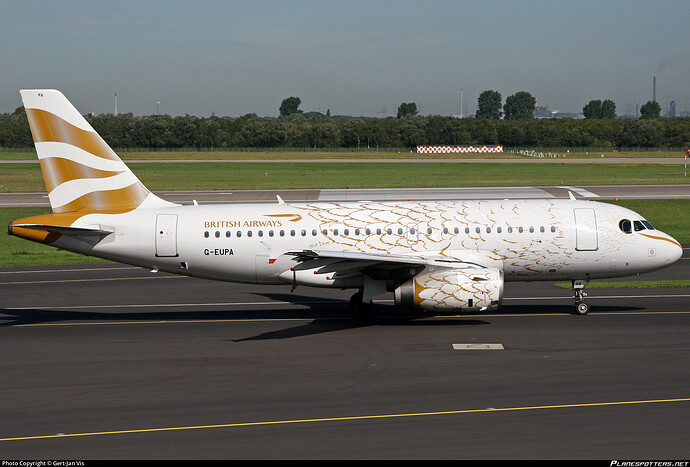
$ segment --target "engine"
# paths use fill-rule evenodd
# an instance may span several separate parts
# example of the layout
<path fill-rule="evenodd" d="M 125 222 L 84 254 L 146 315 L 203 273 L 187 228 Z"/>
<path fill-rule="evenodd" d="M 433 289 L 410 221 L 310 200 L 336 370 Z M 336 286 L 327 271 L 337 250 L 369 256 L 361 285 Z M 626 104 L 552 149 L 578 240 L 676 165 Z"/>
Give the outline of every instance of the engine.
<path fill-rule="evenodd" d="M 422 272 L 399 286 L 395 290 L 395 305 L 419 308 L 436 312 L 471 312 L 493 310 L 500 308 L 502 304 L 504 279 L 502 270 L 493 268 L 471 268 L 461 269 L 429 267 Z"/>

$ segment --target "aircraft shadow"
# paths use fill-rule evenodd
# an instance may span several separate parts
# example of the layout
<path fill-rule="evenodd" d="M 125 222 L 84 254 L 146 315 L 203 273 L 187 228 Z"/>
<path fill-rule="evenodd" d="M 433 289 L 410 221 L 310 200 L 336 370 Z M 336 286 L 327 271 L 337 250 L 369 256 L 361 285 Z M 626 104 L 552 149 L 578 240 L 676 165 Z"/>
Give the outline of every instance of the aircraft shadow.
<path fill-rule="evenodd" d="M 71 321 L 90 322 L 114 322 L 211 321 L 219 321 L 249 319 L 262 320 L 307 320 L 305 324 L 267 332 L 234 341 L 287 339 L 369 326 L 474 326 L 491 324 L 490 318 L 494 315 L 572 314 L 572 305 L 541 304 L 507 305 L 495 312 L 478 314 L 444 315 L 425 313 L 418 310 L 399 307 L 389 304 L 374 304 L 371 314 L 364 317 L 352 315 L 347 301 L 338 299 L 316 298 L 312 296 L 278 293 L 256 294 L 268 300 L 298 304 L 302 309 L 287 308 L 291 305 L 266 308 L 206 310 L 152 311 L 143 307 L 142 311 L 122 312 L 58 310 L 46 308 L 24 309 L 0 308 L 0 323 L 0 327 L 12 326 L 67 323 Z M 618 312 L 641 311 L 646 308 L 630 306 L 594 306 L 592 312 Z"/>
<path fill-rule="evenodd" d="M 354 317 L 349 308 L 349 304 L 346 300 L 321 298 L 306 295 L 284 294 L 256 294 L 268 301 L 286 302 L 286 305 L 269 305 L 253 306 L 249 309 L 228 308 L 211 310 L 164 310 L 142 307 L 135 311 L 72 310 L 41 308 L 0 308 L 0 327 L 49 324 L 57 324 L 73 322 L 105 323 L 120 322 L 204 321 L 219 321 L 248 319 L 263 320 L 307 320 L 308 324 L 268 333 L 266 338 L 273 339 L 295 337 L 318 333 L 329 332 L 373 325 L 436 325 L 444 323 L 458 325 L 489 324 L 483 321 L 470 319 L 460 321 L 456 319 L 439 317 L 433 318 L 416 310 L 399 308 L 389 305 L 374 305 L 372 315 L 364 318 Z M 431 321 L 418 321 L 424 317 Z M 288 303 L 293 303 L 301 308 L 296 308 Z"/>

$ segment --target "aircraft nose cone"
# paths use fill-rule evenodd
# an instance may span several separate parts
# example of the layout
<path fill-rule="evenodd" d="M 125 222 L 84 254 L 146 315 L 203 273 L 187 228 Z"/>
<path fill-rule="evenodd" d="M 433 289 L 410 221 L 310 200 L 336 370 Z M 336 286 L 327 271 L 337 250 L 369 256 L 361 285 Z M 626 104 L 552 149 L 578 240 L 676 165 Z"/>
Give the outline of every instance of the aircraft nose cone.
<path fill-rule="evenodd" d="M 681 245 L 674 239 L 675 244 L 668 245 L 667 250 L 667 258 L 668 264 L 672 264 L 681 258 L 683 253 L 683 249 Z"/>

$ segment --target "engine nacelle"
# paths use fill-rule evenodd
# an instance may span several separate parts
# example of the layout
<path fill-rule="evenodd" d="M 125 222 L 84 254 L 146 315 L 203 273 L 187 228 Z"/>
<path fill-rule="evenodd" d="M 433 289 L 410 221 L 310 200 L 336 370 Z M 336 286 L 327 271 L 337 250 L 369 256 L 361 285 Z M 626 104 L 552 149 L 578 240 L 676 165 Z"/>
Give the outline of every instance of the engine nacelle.
<path fill-rule="evenodd" d="M 502 270 L 491 268 L 471 268 L 461 269 L 429 267 L 421 273 L 401 285 L 395 289 L 395 305 L 419 308 L 437 312 L 471 312 L 493 310 L 498 309 L 502 305 L 504 280 Z"/>

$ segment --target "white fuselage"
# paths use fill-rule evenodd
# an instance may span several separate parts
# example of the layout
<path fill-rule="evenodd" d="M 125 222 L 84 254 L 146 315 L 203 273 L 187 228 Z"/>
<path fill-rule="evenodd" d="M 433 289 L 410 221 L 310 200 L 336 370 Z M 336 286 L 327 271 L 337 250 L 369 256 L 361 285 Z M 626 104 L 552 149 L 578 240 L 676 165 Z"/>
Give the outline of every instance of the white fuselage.
<path fill-rule="evenodd" d="M 623 220 L 641 220 L 640 216 L 632 211 L 610 204 L 576 200 L 499 200 L 493 201 L 379 202 L 201 205 L 136 210 L 123 214 L 89 214 L 79 219 L 73 226 L 99 226 L 114 232 L 96 243 L 68 237 L 58 240 L 55 246 L 87 254 L 175 273 L 228 281 L 267 283 L 287 283 L 292 276 L 288 272 L 295 264 L 295 258 L 285 253 L 305 250 L 322 250 L 390 255 L 433 255 L 439 258 L 447 257 L 503 270 L 506 281 L 534 280 L 568 280 L 625 276 L 665 267 L 680 257 L 681 246 L 669 236 L 656 230 L 622 231 L 619 224 Z M 307 285 L 343 286 L 324 277 Z"/>

